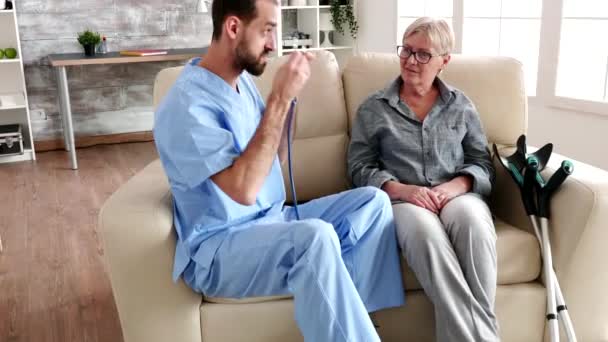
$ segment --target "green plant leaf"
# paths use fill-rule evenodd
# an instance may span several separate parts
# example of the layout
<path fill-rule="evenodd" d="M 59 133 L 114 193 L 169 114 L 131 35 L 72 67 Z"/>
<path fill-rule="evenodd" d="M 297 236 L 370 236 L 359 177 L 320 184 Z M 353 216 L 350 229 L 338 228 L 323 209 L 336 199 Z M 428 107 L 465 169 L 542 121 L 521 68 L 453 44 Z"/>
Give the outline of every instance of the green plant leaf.
<path fill-rule="evenodd" d="M 100 43 L 101 39 L 100 35 L 98 32 L 94 32 L 88 29 L 83 32 L 79 33 L 78 34 L 78 41 L 82 46 L 91 45 L 96 45 Z"/>
<path fill-rule="evenodd" d="M 330 0 L 330 5 L 331 21 L 336 31 L 344 35 L 346 26 L 348 26 L 351 35 L 355 40 L 357 35 L 359 26 L 357 21 L 354 15 L 353 6 L 349 1 L 345 5 L 341 5 L 341 0 Z"/>

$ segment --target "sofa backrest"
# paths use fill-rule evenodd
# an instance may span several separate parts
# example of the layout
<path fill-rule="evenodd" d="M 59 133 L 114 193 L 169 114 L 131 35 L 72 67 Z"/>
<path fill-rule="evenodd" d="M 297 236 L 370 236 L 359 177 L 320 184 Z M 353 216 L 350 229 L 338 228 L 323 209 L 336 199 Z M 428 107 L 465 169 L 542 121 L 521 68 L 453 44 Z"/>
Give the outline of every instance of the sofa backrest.
<path fill-rule="evenodd" d="M 163 69 L 156 75 L 153 91 L 153 105 L 155 109 L 164 97 L 170 88 L 177 79 L 183 68 L 182 66 Z"/>
<path fill-rule="evenodd" d="M 451 61 L 440 77 L 452 86 L 461 90 L 472 100 L 480 114 L 481 120 L 490 143 L 512 145 L 520 135 L 525 133 L 527 129 L 527 98 L 525 93 L 523 71 L 521 63 L 514 59 L 506 57 L 491 57 L 452 55 Z M 399 57 L 394 54 L 365 53 L 354 57 L 350 59 L 343 73 L 345 96 L 350 121 L 354 119 L 358 106 L 372 93 L 383 88 L 400 74 Z"/>
<path fill-rule="evenodd" d="M 309 81 L 298 98 L 295 140 L 293 144 L 293 169 L 298 199 L 304 201 L 345 190 L 349 187 L 346 166 L 346 156 L 350 124 L 356 113 L 358 106 L 372 93 L 383 88 L 399 75 L 399 57 L 388 54 L 364 54 L 353 57 L 341 73 L 334 55 L 326 51 L 318 51 L 312 66 L 312 73 Z M 453 55 L 452 60 L 442 75 L 443 79 L 469 96 L 477 107 L 490 142 L 507 145 L 513 144 L 521 133 L 525 133 L 527 126 L 527 99 L 525 94 L 522 68 L 520 63 L 513 59 L 501 57 L 473 57 Z M 154 88 L 154 105 L 156 106 L 181 72 L 181 66 L 163 70 L 158 74 Z M 271 91 L 273 78 L 280 65 L 287 61 L 288 55 L 270 61 L 263 75 L 255 80 L 264 100 Z M 283 168 L 285 184 L 288 184 L 287 165 Z M 288 202 L 291 200 L 290 187 L 286 186 Z"/>

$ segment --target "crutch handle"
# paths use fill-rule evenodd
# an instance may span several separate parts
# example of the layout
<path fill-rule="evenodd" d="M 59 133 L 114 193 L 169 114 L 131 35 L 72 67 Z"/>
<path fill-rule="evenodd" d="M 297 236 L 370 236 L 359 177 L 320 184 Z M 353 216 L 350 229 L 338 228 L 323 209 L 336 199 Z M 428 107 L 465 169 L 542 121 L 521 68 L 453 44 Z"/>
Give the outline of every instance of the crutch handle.
<path fill-rule="evenodd" d="M 527 158 L 526 163 L 533 171 L 534 175 L 534 179 L 538 184 L 541 188 L 545 186 L 545 182 L 540 173 L 541 164 L 539 160 L 536 156 L 532 155 Z"/>
<path fill-rule="evenodd" d="M 550 214 L 549 211 L 549 206 L 550 200 L 553 194 L 565 180 L 567 177 L 573 173 L 574 169 L 573 163 L 567 160 L 564 160 L 561 165 L 559 169 L 552 175 L 546 184 L 542 189 L 539 196 L 539 216 L 542 217 L 548 218 Z"/>
<path fill-rule="evenodd" d="M 533 215 L 537 215 L 538 211 L 535 202 L 535 194 L 534 190 L 539 187 L 536 180 L 536 176 L 538 172 L 538 164 L 533 156 L 527 159 L 527 163 L 524 174 L 523 185 L 521 189 L 522 201 L 523 201 L 524 207 L 528 216 Z"/>

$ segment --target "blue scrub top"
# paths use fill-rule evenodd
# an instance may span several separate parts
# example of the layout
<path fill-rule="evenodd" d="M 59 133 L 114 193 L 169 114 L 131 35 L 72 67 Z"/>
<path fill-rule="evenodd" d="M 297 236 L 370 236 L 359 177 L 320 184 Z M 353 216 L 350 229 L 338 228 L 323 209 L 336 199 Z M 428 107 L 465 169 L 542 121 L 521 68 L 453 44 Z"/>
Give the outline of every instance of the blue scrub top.
<path fill-rule="evenodd" d="M 238 92 L 217 75 L 197 65 L 201 58 L 195 58 L 186 65 L 176 81 L 158 107 L 155 114 L 154 139 L 174 197 L 174 223 L 177 234 L 177 242 L 173 274 L 174 282 L 178 279 L 191 260 L 203 267 L 210 264 L 228 229 L 245 227 L 252 222 L 267 216 L 280 215 L 285 198 L 285 192 L 279 160 L 275 158 L 270 173 L 258 195 L 255 205 L 245 206 L 234 201 L 213 182 L 210 177 L 230 166 L 244 151 L 259 125 L 265 106 L 263 101 L 249 74 L 243 72 L 238 79 Z"/>

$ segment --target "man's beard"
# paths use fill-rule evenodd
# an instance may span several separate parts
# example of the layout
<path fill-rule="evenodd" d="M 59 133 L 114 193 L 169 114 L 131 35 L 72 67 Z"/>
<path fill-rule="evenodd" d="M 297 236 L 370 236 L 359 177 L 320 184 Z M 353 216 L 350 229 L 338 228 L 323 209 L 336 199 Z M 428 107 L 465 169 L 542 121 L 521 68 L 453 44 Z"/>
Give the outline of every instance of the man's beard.
<path fill-rule="evenodd" d="M 259 76 L 265 71 L 266 63 L 260 61 L 263 56 L 267 55 L 270 51 L 265 49 L 264 51 L 258 58 L 248 51 L 247 46 L 247 42 L 244 40 L 238 44 L 236 51 L 235 67 L 240 70 L 245 70 L 252 75 Z"/>

